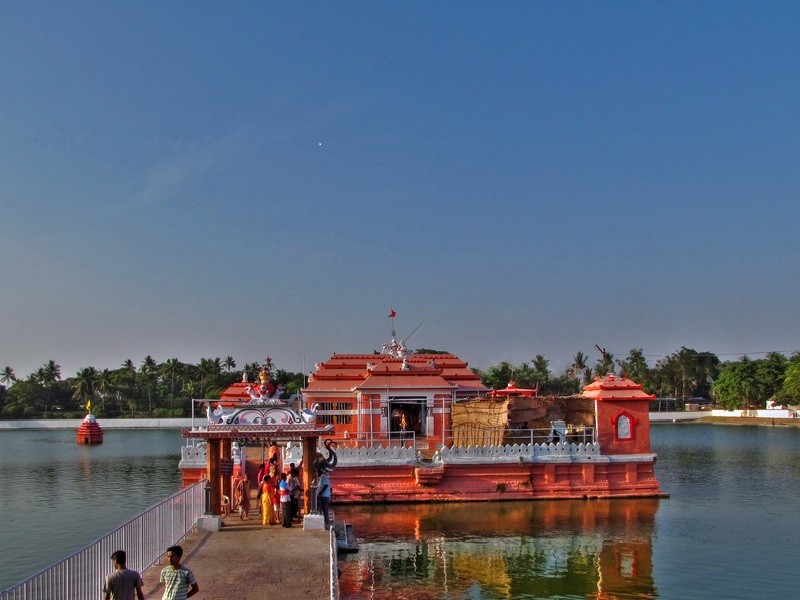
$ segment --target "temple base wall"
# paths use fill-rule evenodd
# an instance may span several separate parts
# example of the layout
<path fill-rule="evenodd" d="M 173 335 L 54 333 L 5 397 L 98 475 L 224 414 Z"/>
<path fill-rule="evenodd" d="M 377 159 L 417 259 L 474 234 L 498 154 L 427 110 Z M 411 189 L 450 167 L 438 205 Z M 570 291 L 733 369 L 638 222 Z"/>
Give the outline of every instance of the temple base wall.
<path fill-rule="evenodd" d="M 399 502 L 437 502 L 596 498 L 635 497 L 665 497 L 655 477 L 652 460 L 626 462 L 610 460 L 590 463 L 550 462 L 549 463 L 444 465 L 433 468 L 427 467 L 390 466 L 349 468 L 339 466 L 331 475 L 334 502 L 346 503 Z"/>

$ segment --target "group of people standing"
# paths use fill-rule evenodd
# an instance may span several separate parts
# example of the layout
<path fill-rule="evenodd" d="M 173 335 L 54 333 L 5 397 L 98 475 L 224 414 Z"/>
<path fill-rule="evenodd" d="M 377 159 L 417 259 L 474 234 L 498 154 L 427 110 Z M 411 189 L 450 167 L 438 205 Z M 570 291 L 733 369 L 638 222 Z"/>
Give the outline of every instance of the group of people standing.
<path fill-rule="evenodd" d="M 303 488 L 299 471 L 293 463 L 284 472 L 279 474 L 269 472 L 263 473 L 263 469 L 259 471 L 259 487 L 257 497 L 259 501 L 259 511 L 261 515 L 263 526 L 278 524 L 279 518 L 283 527 L 291 527 L 294 520 L 300 518 L 300 503 L 303 492 Z"/>
<path fill-rule="evenodd" d="M 292 462 L 282 473 L 280 467 L 280 453 L 278 445 L 274 443 L 270 445 L 269 461 L 265 464 L 261 464 L 257 475 L 258 489 L 256 499 L 263 526 L 281 523 L 283 527 L 291 527 L 293 522 L 300 517 L 300 506 L 303 490 L 299 469 Z M 249 520 L 251 507 L 251 490 L 247 473 L 239 473 L 234 480 L 232 487 L 233 505 L 232 510 L 238 513 L 241 520 Z"/>

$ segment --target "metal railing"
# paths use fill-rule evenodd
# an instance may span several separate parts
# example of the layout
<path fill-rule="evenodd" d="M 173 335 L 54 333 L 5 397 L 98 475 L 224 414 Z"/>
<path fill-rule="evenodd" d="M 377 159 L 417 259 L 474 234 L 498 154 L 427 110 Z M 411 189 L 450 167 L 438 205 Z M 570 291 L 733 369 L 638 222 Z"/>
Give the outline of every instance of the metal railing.
<path fill-rule="evenodd" d="M 596 442 L 594 427 L 588 426 L 569 424 L 562 421 L 555 421 L 550 428 L 519 429 L 500 427 L 489 428 L 475 427 L 467 427 L 456 430 L 446 430 L 446 435 L 452 442 L 449 446 L 491 446 L 508 445 L 565 443 L 578 444 L 587 444 Z"/>
<path fill-rule="evenodd" d="M 0 600 L 95 600 L 102 597 L 103 578 L 113 571 L 110 555 L 117 550 L 125 550 L 127 555 L 127 567 L 141 572 L 156 562 L 164 553 L 167 547 L 183 539 L 195 526 L 199 518 L 204 512 L 204 480 L 181 490 L 136 516 L 99 540 L 0 593 Z"/>
<path fill-rule="evenodd" d="M 562 426 L 557 426 L 546 429 L 509 429 L 505 430 L 505 444 L 528 444 L 571 443 L 593 443 L 595 441 L 595 427 L 565 424 Z"/>
<path fill-rule="evenodd" d="M 472 427 L 459 430 L 447 429 L 443 436 L 450 441 L 447 445 L 500 445 L 523 444 L 576 443 L 588 444 L 596 442 L 596 429 L 591 426 L 576 425 L 557 421 L 549 428 L 527 429 L 514 429 L 502 427 Z M 337 433 L 326 435 L 324 439 L 331 439 L 339 443 L 339 449 L 361 447 L 377 447 L 390 448 L 395 447 L 412 448 L 417 447 L 417 443 L 429 440 L 442 442 L 439 438 L 419 437 L 413 432 L 356 433 Z M 321 441 L 318 451 L 325 452 Z M 299 460 L 300 456 L 291 455 Z"/>

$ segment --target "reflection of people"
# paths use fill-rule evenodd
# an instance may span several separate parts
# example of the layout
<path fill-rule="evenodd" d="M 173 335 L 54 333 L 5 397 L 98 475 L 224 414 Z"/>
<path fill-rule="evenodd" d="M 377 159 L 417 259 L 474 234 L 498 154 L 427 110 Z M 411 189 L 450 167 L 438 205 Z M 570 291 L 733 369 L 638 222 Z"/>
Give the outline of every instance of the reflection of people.
<path fill-rule="evenodd" d="M 135 596 L 140 600 L 144 600 L 144 595 L 142 590 L 143 582 L 140 575 L 137 571 L 126 569 L 126 555 L 125 551 L 119 550 L 110 555 L 115 571 L 105 578 L 103 589 L 104 595 L 104 600 L 134 600 Z"/>
<path fill-rule="evenodd" d="M 319 506 L 323 513 L 325 528 L 329 530 L 330 526 L 329 512 L 331 495 L 331 487 L 328 475 L 325 469 L 321 468 L 319 471 L 319 475 L 317 485 L 317 493 L 319 501 Z"/>
<path fill-rule="evenodd" d="M 181 564 L 183 550 L 181 546 L 172 546 L 167 549 L 166 555 L 170 565 L 163 568 L 160 575 L 160 582 L 165 583 L 165 590 L 161 600 L 184 600 L 194 595 L 200 590 L 193 572 Z"/>

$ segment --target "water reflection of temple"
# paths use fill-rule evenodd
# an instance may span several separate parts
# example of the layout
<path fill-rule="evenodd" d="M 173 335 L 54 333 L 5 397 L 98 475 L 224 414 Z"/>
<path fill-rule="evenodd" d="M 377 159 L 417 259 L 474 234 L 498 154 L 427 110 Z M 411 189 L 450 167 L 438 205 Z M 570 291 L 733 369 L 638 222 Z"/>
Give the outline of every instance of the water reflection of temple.
<path fill-rule="evenodd" d="M 426 505 L 371 507 L 342 506 L 337 508 L 337 517 L 355 523 L 361 540 L 361 552 L 340 562 L 342 598 L 384 598 L 413 597 L 417 599 L 449 597 L 533 598 L 584 597 L 598 600 L 628 598 L 658 598 L 652 572 L 652 540 L 658 499 L 631 499 L 627 500 L 568 501 L 527 503 Z"/>

